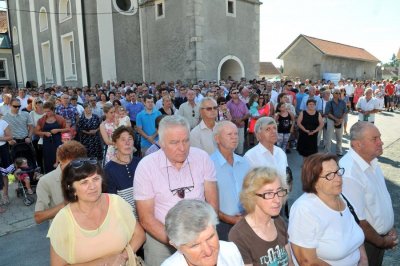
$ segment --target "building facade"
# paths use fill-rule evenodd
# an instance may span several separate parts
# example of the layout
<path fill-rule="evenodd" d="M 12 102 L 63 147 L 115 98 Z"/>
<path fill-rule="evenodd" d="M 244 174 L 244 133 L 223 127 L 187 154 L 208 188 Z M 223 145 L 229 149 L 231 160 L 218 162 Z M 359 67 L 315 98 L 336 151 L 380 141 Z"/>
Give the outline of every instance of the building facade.
<path fill-rule="evenodd" d="M 257 77 L 259 68 L 259 7 L 261 3 L 257 0 L 95 0 L 88 1 L 77 0 L 8 0 L 12 44 L 18 86 L 22 86 L 28 81 L 35 81 L 39 84 L 75 86 L 93 85 L 107 80 L 122 81 L 143 81 L 180 80 L 193 81 L 201 79 L 217 80 L 231 77 L 238 80 L 242 77 L 253 78 Z"/>
<path fill-rule="evenodd" d="M 299 77 L 303 79 L 311 79 L 315 80 L 323 78 L 324 74 L 331 73 L 340 74 L 342 78 L 363 79 L 372 79 L 376 78 L 377 63 L 381 61 L 365 50 L 361 48 L 320 39 L 311 37 L 304 35 L 299 35 L 277 58 L 284 60 L 284 75 L 290 77 Z"/>

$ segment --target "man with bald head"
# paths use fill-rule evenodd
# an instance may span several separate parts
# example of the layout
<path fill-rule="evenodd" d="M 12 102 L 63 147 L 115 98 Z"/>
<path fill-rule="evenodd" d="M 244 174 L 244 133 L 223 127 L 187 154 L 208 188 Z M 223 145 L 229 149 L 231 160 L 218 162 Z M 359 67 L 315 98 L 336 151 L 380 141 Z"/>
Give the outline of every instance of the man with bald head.
<path fill-rule="evenodd" d="M 374 124 L 364 121 L 359 121 L 352 126 L 350 130 L 350 141 L 351 147 L 348 153 L 339 161 L 339 165 L 345 169 L 343 177 L 343 193 L 352 205 L 359 220 L 359 225 L 363 229 L 365 236 L 365 247 L 368 259 L 369 265 L 382 265 L 384 253 L 386 249 L 391 249 L 397 246 L 398 242 L 398 238 L 396 230 L 394 227 L 394 215 L 391 198 L 386 186 L 384 176 L 377 159 L 383 152 L 383 144 L 379 130 Z"/>
<path fill-rule="evenodd" d="M 217 230 L 220 240 L 228 241 L 228 234 L 230 230 L 242 217 L 244 210 L 240 202 L 240 193 L 245 175 L 246 175 L 250 167 L 246 159 L 233 153 L 239 144 L 238 129 L 236 125 L 229 121 L 225 120 L 216 124 L 213 131 L 214 139 L 218 149 L 211 155 L 211 160 L 213 161 L 216 170 L 217 182 L 219 189 L 219 212 L 218 214 L 220 222 L 217 226 Z"/>

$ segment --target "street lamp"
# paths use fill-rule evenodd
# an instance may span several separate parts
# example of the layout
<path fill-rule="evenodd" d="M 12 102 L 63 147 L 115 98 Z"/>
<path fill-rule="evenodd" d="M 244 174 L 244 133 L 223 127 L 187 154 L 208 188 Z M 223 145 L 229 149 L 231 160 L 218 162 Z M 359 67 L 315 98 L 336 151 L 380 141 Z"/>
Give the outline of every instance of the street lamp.
<path fill-rule="evenodd" d="M 375 80 L 377 80 L 377 73 L 378 69 L 382 66 L 383 69 L 382 63 L 381 65 L 380 61 L 379 63 L 377 63 L 375 70 Z"/>

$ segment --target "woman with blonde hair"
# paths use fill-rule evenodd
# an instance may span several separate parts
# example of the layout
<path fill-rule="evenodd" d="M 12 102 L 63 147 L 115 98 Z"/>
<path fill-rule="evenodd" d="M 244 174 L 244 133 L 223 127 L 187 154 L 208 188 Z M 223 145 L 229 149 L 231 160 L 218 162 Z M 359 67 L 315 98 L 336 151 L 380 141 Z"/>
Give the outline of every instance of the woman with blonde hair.
<path fill-rule="evenodd" d="M 101 136 L 107 148 L 105 153 L 104 160 L 104 165 L 109 161 L 112 159 L 115 154 L 115 151 L 114 144 L 112 141 L 112 135 L 114 131 L 117 127 L 118 123 L 115 118 L 115 108 L 112 104 L 108 103 L 106 103 L 103 107 L 103 111 L 105 116 L 105 120 L 100 124 L 100 130 Z"/>
<path fill-rule="evenodd" d="M 245 265 L 293 265 L 288 240 L 286 225 L 283 219 L 279 216 L 282 205 L 288 192 L 281 184 L 281 179 L 275 169 L 264 167 L 259 167 L 253 169 L 247 174 L 243 183 L 240 199 L 247 215 L 234 225 L 229 234 L 229 240 L 234 242 L 238 247 L 243 259 Z"/>

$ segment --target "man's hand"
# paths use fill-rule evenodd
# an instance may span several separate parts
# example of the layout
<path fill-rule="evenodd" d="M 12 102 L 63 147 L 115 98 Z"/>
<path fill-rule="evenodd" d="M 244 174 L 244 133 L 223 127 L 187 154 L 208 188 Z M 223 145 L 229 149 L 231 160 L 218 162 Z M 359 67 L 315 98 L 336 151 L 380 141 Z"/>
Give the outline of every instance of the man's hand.
<path fill-rule="evenodd" d="M 25 139 L 25 143 L 29 144 L 30 142 L 31 144 L 31 138 L 30 137 L 26 137 Z"/>

